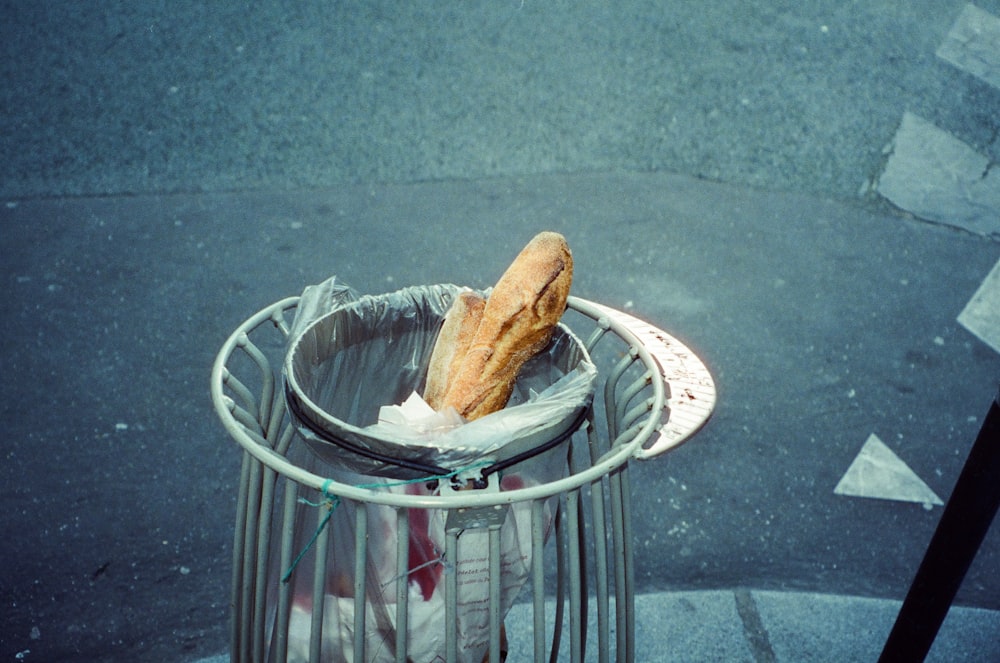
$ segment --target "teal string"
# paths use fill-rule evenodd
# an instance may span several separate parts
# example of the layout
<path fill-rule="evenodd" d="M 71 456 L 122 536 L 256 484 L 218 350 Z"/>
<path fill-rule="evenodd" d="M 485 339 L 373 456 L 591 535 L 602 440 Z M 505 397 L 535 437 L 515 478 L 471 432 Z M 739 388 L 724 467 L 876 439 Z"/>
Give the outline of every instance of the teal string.
<path fill-rule="evenodd" d="M 327 525 L 340 501 L 340 497 L 327 491 L 332 480 L 327 478 L 322 485 L 322 492 L 327 499 L 323 502 L 314 503 L 309 501 L 304 498 L 299 498 L 299 502 L 315 507 L 328 506 L 328 511 L 320 523 L 309 541 L 293 562 L 280 581 L 286 585 L 289 581 L 293 572 L 301 560 L 311 548 Z"/>
<path fill-rule="evenodd" d="M 321 521 L 307 544 L 292 562 L 290 566 L 281 579 L 282 584 L 288 584 L 292 574 L 299 563 L 308 552 L 326 527 L 340 502 L 340 497 L 329 492 L 329 487 L 333 483 L 333 479 L 326 479 L 322 485 L 321 489 L 326 500 L 314 503 L 304 498 L 299 498 L 298 502 L 317 508 L 327 506 L 328 512 Z M 392 482 L 360 484 L 354 487 L 373 490 L 383 488 L 396 487 L 419 483 L 425 483 L 440 480 L 451 479 L 464 472 L 491 465 L 492 461 L 481 461 L 453 471 L 446 474 Z"/>

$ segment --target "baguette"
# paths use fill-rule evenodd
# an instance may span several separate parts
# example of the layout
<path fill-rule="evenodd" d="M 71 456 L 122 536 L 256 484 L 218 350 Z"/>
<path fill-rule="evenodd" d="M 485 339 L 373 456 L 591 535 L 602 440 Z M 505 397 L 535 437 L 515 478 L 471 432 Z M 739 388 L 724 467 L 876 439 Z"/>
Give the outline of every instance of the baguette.
<path fill-rule="evenodd" d="M 486 302 L 478 327 L 453 376 L 449 381 L 440 407 L 453 406 L 466 420 L 472 420 L 504 408 L 509 398 L 522 365 L 548 344 L 554 328 L 565 310 L 572 279 L 573 264 L 572 255 L 563 236 L 553 232 L 542 232 L 534 237 L 523 249 L 499 280 Z"/>
<path fill-rule="evenodd" d="M 476 293 L 466 290 L 457 296 L 445 316 L 444 322 L 431 354 L 423 399 L 435 410 L 441 410 L 448 385 L 452 382 L 480 324 L 487 299 Z"/>

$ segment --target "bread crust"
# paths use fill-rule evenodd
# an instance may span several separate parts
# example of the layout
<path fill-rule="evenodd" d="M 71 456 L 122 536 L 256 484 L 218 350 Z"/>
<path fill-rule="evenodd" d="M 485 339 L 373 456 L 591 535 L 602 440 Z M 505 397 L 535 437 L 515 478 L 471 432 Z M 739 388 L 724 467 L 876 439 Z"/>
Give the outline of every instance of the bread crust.
<path fill-rule="evenodd" d="M 572 255 L 564 237 L 556 232 L 544 232 L 535 236 L 522 250 L 497 283 L 486 302 L 478 327 L 453 376 L 449 381 L 440 407 L 453 406 L 465 419 L 472 420 L 503 408 L 509 399 L 519 371 L 524 363 L 548 344 L 555 326 L 564 312 L 572 280 L 573 264 Z"/>
<path fill-rule="evenodd" d="M 423 398 L 435 410 L 441 409 L 448 386 L 454 379 L 463 358 L 471 344 L 482 319 L 486 301 L 483 296 L 471 291 L 464 291 L 457 295 L 447 313 L 431 354 Z"/>

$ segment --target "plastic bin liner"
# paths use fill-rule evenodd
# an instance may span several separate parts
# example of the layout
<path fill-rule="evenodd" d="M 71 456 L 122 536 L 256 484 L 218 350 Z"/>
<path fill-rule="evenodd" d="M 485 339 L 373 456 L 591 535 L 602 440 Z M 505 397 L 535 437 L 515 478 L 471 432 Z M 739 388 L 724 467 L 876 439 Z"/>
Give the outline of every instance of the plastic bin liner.
<path fill-rule="evenodd" d="M 581 423 L 581 414 L 591 403 L 596 369 L 578 340 L 563 326 L 556 328 L 550 345 L 523 367 L 507 409 L 449 429 L 421 429 L 378 423 L 380 407 L 404 402 L 413 392 L 422 393 L 427 365 L 444 316 L 460 288 L 452 285 L 418 286 L 383 295 L 362 297 L 352 301 L 352 291 L 330 281 L 305 291 L 293 325 L 284 371 L 287 400 L 300 434 L 317 454 L 327 461 L 360 473 L 403 479 L 440 475 L 475 464 L 514 462 L 544 444 L 569 433 Z"/>
<path fill-rule="evenodd" d="M 579 424 L 592 399 L 596 370 L 578 340 L 565 327 L 557 330 L 549 347 L 524 366 L 508 408 L 453 429 L 416 431 L 376 423 L 380 407 L 399 403 L 422 389 L 428 360 L 445 313 L 461 287 L 447 285 L 415 287 L 384 295 L 355 298 L 353 292 L 333 279 L 304 291 L 291 332 L 285 367 L 286 397 L 300 436 L 289 448 L 289 461 L 341 483 L 413 495 L 428 495 L 451 489 L 449 481 L 417 481 L 454 470 L 488 466 L 487 490 L 510 490 L 554 481 L 568 473 L 566 445 L 550 443 L 567 439 Z M 445 574 L 458 573 L 457 611 L 459 661 L 480 663 L 488 647 L 488 530 L 479 527 L 461 531 L 456 559 L 444 559 L 446 532 L 451 512 L 447 509 L 406 508 L 409 526 L 407 572 L 401 577 L 397 565 L 398 509 L 370 503 L 327 499 L 314 491 L 300 491 L 292 549 L 307 550 L 324 509 L 334 507 L 327 523 L 330 551 L 318 570 L 314 551 L 303 557 L 288 578 L 293 592 L 285 641 L 271 640 L 270 657 L 287 648 L 287 661 L 308 661 L 309 634 L 314 627 L 314 574 L 324 572 L 321 661 L 353 661 L 355 611 L 365 610 L 366 661 L 395 661 L 397 591 L 401 581 L 408 599 L 406 660 L 421 663 L 444 660 L 445 636 Z M 530 502 L 516 502 L 506 507 L 500 532 L 501 614 L 505 615 L 528 579 L 532 559 Z M 356 510 L 367 509 L 367 549 L 364 554 L 365 597 L 355 597 Z M 543 504 L 543 530 L 547 538 L 557 506 L 555 497 Z M 272 626 L 278 618 L 274 588 L 269 599 Z M 272 547 L 272 567 L 280 554 Z M 289 570 L 272 568 L 272 572 L 283 575 Z"/>

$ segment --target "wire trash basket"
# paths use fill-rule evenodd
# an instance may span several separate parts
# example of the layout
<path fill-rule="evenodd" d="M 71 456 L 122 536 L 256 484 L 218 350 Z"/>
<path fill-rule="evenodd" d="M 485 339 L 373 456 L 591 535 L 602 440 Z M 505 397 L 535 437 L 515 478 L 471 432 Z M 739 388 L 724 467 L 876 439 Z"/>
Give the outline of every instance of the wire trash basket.
<path fill-rule="evenodd" d="M 227 432 L 243 449 L 233 549 L 230 658 L 234 663 L 266 661 L 503 661 L 506 655 L 505 615 L 515 601 L 530 612 L 531 633 L 509 633 L 518 660 L 631 661 L 635 659 L 634 571 L 632 566 L 630 461 L 652 459 L 692 437 L 710 417 L 716 398 L 714 382 L 701 360 L 678 339 L 621 311 L 571 296 L 563 322 L 597 366 L 597 395 L 579 417 L 577 431 L 549 431 L 564 437 L 546 452 L 562 470 L 539 481 L 506 481 L 503 470 L 484 477 L 481 465 L 431 477 L 372 480 L 328 464 L 305 443 L 288 404 L 281 375 L 299 297 L 284 298 L 251 316 L 230 335 L 216 357 L 211 377 L 212 403 Z M 435 540 L 426 548 L 440 553 L 414 565 L 414 532 Z M 452 482 L 479 481 L 472 490 L 455 489 Z M 433 570 L 438 585 L 422 583 Z M 378 606 L 366 598 L 380 596 Z"/>

